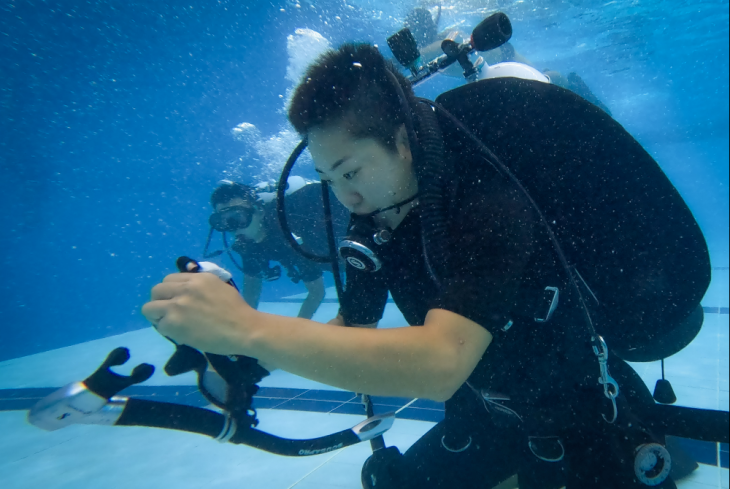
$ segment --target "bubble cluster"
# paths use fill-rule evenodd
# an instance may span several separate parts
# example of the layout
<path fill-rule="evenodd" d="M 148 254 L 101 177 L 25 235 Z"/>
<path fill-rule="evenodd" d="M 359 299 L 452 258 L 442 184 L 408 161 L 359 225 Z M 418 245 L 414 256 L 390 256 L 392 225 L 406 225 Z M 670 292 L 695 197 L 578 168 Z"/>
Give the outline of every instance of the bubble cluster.
<path fill-rule="evenodd" d="M 293 84 L 297 84 L 301 79 L 308 66 L 321 54 L 331 47 L 331 43 L 319 33 L 310 29 L 300 29 L 295 29 L 295 33 L 287 37 L 287 42 L 288 64 L 285 78 Z"/>
<path fill-rule="evenodd" d="M 275 135 L 264 137 L 254 124 L 244 121 L 230 130 L 234 139 L 245 144 L 244 152 L 237 158 L 229 163 L 224 171 L 225 178 L 241 181 L 269 181 L 277 179 L 290 154 L 299 142 L 301 138 L 286 121 Z M 303 76 L 308 66 L 324 52 L 331 47 L 331 43 L 316 31 L 300 28 L 287 37 L 288 64 L 285 77 L 292 85 L 287 89 L 284 104 L 278 113 L 285 114 L 296 86 Z M 305 152 L 299 160 L 300 166 L 312 163 L 309 153 Z"/>
<path fill-rule="evenodd" d="M 252 146 L 261 139 L 261 134 L 254 124 L 243 122 L 232 128 L 230 132 L 235 140 L 242 142 L 248 146 Z"/>

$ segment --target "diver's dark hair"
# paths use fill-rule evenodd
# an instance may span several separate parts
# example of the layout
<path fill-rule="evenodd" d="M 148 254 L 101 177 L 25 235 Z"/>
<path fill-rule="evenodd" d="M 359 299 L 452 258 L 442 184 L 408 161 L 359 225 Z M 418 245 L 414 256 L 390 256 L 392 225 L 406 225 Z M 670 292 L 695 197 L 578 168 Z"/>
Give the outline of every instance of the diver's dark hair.
<path fill-rule="evenodd" d="M 214 208 L 218 205 L 229 201 L 235 198 L 239 198 L 242 199 L 248 203 L 255 204 L 257 198 L 253 187 L 235 182 L 228 183 L 225 183 L 216 188 L 211 195 L 211 204 Z"/>
<path fill-rule="evenodd" d="M 314 127 L 342 122 L 354 137 L 375 139 L 391 150 L 395 150 L 395 134 L 406 119 L 388 71 L 395 75 L 409 102 L 414 103 L 414 95 L 410 83 L 390 61 L 386 60 L 375 46 L 365 44 L 344 44 L 337 49 L 328 51 L 309 67 L 293 96 L 289 109 L 289 119 L 299 134 L 305 135 Z"/>
<path fill-rule="evenodd" d="M 412 10 L 406 17 L 404 25 L 409 28 L 415 39 L 419 47 L 423 47 L 436 41 L 438 33 L 437 26 L 432 17 L 430 11 L 422 7 L 419 7 Z"/>

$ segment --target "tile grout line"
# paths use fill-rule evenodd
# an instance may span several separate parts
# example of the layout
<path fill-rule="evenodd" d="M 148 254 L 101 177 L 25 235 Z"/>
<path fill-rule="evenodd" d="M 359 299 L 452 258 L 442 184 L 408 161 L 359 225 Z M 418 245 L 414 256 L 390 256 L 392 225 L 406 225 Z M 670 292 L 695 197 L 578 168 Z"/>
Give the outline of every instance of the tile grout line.
<path fill-rule="evenodd" d="M 716 321 L 716 328 L 717 339 L 716 343 L 717 347 L 717 358 L 716 362 L 717 366 L 717 409 L 722 411 L 720 391 L 721 365 L 720 357 L 721 355 L 721 339 L 720 326 L 719 321 Z M 720 465 L 720 459 L 718 456 L 718 468 Z"/>
<path fill-rule="evenodd" d="M 419 399 L 417 398 L 412 399 L 412 400 L 402 407 L 395 412 L 396 415 L 411 405 Z"/>
<path fill-rule="evenodd" d="M 722 474 L 721 449 L 720 451 L 721 444 L 717 442 L 716 446 L 717 450 L 717 475 L 718 489 L 722 489 Z"/>
<path fill-rule="evenodd" d="M 716 372 L 717 388 L 716 392 L 717 406 L 718 410 L 720 407 L 720 396 L 719 392 L 720 382 L 720 372 L 719 357 L 720 351 L 719 336 L 719 325 L 716 324 L 717 327 L 716 332 L 717 339 L 716 343 L 717 349 Z M 717 471 L 717 488 L 721 489 L 721 479 L 719 470 L 721 463 L 719 450 L 720 444 L 716 443 Z"/>
<path fill-rule="evenodd" d="M 300 479 L 286 489 L 291 489 L 298 485 L 301 482 L 328 463 L 337 456 L 344 450 L 340 449 L 329 458 L 321 464 L 313 469 L 305 475 Z"/>
<path fill-rule="evenodd" d="M 343 402 L 331 410 L 326 413 L 329 414 L 333 414 L 334 412 L 334 411 L 347 404 L 354 399 L 358 398 L 357 397 L 357 395 L 354 396 L 348 400 Z"/>
<path fill-rule="evenodd" d="M 272 409 L 275 409 L 291 401 L 296 399 L 310 391 L 312 389 L 307 389 L 291 398 L 285 399 L 280 403 L 274 406 Z"/>
<path fill-rule="evenodd" d="M 717 347 L 717 358 L 716 362 L 717 366 L 717 402 L 718 410 L 721 410 L 720 401 L 720 373 L 721 367 L 720 363 L 721 338 L 719 321 L 716 321 L 716 328 L 717 339 L 716 343 Z M 716 443 L 716 448 L 717 464 L 716 468 L 717 486 L 718 489 L 722 489 L 722 475 L 721 464 L 722 466 L 720 449 L 721 445 L 720 443 Z"/>

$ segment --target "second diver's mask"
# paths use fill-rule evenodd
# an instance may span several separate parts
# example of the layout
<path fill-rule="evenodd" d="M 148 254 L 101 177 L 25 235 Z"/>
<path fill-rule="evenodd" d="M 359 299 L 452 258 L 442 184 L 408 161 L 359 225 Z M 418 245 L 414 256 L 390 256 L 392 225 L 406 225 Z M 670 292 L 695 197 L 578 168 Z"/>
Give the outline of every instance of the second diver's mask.
<path fill-rule="evenodd" d="M 217 231 L 222 232 L 230 232 L 249 227 L 253 219 L 255 208 L 248 205 L 233 205 L 222 209 L 211 214 L 209 221 L 210 226 Z"/>
<path fill-rule="evenodd" d="M 400 208 L 416 199 L 418 194 L 394 205 L 373 212 L 363 216 L 356 216 L 352 219 L 346 236 L 339 244 L 338 249 L 339 255 L 351 266 L 359 270 L 370 272 L 376 272 L 382 268 L 383 262 L 376 251 L 378 247 L 387 243 L 392 238 L 392 230 L 387 228 L 381 229 L 376 228 L 371 218 L 378 214 L 395 208 L 400 213 Z"/>

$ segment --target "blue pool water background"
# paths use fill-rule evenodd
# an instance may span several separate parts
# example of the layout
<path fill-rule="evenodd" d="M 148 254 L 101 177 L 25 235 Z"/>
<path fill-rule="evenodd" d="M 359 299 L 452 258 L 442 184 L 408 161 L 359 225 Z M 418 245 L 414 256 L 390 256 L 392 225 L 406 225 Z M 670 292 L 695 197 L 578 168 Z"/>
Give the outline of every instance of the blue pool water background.
<path fill-rule="evenodd" d="M 254 123 L 264 137 L 280 134 L 285 125 L 282 100 L 291 84 L 285 77 L 288 62 L 287 39 L 298 27 L 318 31 L 334 46 L 344 41 L 371 41 L 385 48 L 385 37 L 398 29 L 412 2 L 357 1 L 291 2 L 195 2 L 5 2 L 0 8 L 0 173 L 0 245 L 4 278 L 0 285 L 0 361 L 147 327 L 139 311 L 152 286 L 173 269 L 176 256 L 200 254 L 207 234 L 208 199 L 211 189 L 246 148 L 232 138 L 229 129 L 242 122 Z M 706 235 L 716 270 L 728 268 L 728 2 L 636 1 L 445 2 L 442 26 L 463 19 L 471 26 L 496 7 L 507 13 L 514 24 L 513 45 L 538 67 L 578 73 L 615 116 L 656 158 L 693 209 Z M 460 82 L 442 76 L 419 87 L 419 94 L 432 97 Z M 271 298 L 304 291 L 281 281 L 266 289 Z M 274 162 L 250 159 L 252 177 Z"/>

